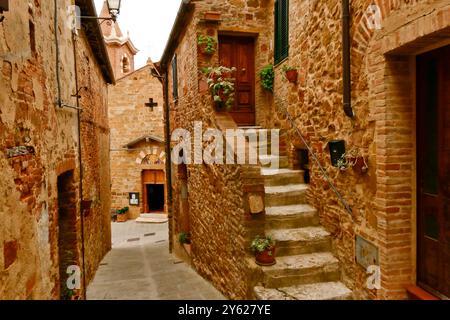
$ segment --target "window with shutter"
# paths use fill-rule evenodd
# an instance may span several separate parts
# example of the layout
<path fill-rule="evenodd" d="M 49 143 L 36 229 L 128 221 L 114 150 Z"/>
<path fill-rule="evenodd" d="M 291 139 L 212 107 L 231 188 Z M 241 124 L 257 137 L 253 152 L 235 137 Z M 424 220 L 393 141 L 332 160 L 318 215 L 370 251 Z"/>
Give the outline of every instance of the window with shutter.
<path fill-rule="evenodd" d="M 174 100 L 178 99 L 178 80 L 177 61 L 177 55 L 175 55 L 172 61 L 172 82 L 173 94 L 173 98 Z"/>
<path fill-rule="evenodd" d="M 275 64 L 279 63 L 284 59 L 288 57 L 289 53 L 289 0 L 276 0 L 275 3 L 275 51 Z"/>

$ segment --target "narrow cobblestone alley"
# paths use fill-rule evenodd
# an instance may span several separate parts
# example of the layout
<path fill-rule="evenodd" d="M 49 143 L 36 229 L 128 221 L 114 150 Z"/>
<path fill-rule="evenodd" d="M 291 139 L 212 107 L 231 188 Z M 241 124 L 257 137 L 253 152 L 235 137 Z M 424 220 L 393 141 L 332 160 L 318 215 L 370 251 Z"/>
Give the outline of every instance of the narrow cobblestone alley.
<path fill-rule="evenodd" d="M 125 223 L 112 223 L 112 236 L 113 248 L 102 262 L 92 283 L 88 288 L 87 296 L 88 300 L 157 300 L 161 299 L 168 300 L 223 300 L 224 298 L 214 287 L 200 276 L 188 265 L 170 254 L 168 250 L 168 240 L 167 223 L 161 224 L 139 224 L 132 220 Z"/>

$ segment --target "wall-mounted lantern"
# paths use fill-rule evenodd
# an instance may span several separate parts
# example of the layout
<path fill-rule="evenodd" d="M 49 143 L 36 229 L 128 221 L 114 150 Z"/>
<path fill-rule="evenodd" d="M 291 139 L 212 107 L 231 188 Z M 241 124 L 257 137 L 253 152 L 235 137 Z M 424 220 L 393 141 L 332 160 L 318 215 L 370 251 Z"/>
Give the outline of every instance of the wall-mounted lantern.
<path fill-rule="evenodd" d="M 334 167 L 338 167 L 338 161 L 341 160 L 346 151 L 345 148 L 345 141 L 343 140 L 333 140 L 328 143 L 330 154 L 331 162 Z"/>
<path fill-rule="evenodd" d="M 91 19 L 104 20 L 102 21 L 109 20 L 116 21 L 117 19 L 118 14 L 119 16 L 121 5 L 121 0 L 107 0 L 107 6 L 111 17 L 110 18 L 100 17 L 82 16 L 79 18 L 86 19 Z"/>
<path fill-rule="evenodd" d="M 5 11 L 9 11 L 9 0 L 0 0 L 0 22 L 4 22 L 2 21 L 6 18 L 3 15 L 4 10 Z"/>

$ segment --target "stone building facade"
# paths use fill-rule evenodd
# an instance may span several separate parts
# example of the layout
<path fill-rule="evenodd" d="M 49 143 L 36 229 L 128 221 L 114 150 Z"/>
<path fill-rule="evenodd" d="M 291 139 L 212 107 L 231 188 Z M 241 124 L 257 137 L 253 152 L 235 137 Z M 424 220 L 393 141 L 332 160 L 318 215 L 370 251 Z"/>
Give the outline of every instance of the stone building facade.
<path fill-rule="evenodd" d="M 166 212 L 166 203 L 167 195 L 165 179 L 165 159 L 162 84 L 157 75 L 155 64 L 149 59 L 146 66 L 135 70 L 134 57 L 137 52 L 128 36 L 123 39 L 120 44 L 116 41 L 111 41 L 111 34 L 121 34 L 119 23 L 114 23 L 113 27 L 106 25 L 102 28 L 109 56 L 113 66 L 117 80 L 115 86 L 109 86 L 108 114 L 111 131 L 111 146 L 112 208 L 118 210 L 125 207 L 129 207 L 128 218 L 135 219 L 143 213 Z M 123 64 L 119 65 L 120 57 L 125 54 L 129 60 L 129 69 L 124 71 Z M 102 15 L 107 13 L 105 2 Z M 137 200 L 131 201 L 134 196 Z"/>
<path fill-rule="evenodd" d="M 114 83 L 114 78 L 100 30 L 95 20 L 83 20 L 78 35 L 73 36 L 67 9 L 74 1 L 57 1 L 14 1 L 0 24 L 0 55 L 1 59 L 0 92 L 0 163 L 1 168 L 0 233 L 0 299 L 55 299 L 82 296 L 83 284 L 88 284 L 93 277 L 100 262 L 111 246 L 110 215 L 109 130 L 107 114 L 107 83 Z M 80 267 L 82 288 L 72 292 L 64 285 L 68 277 L 67 268 L 72 265 Z M 91 16 L 95 14 L 93 1 L 76 1 L 75 5 L 79 6 L 83 15 Z M 77 105 L 82 109 L 79 119 Z M 56 29 L 58 47 L 55 40 L 55 25 Z"/>
<path fill-rule="evenodd" d="M 165 161 L 163 108 L 162 85 L 159 79 L 152 76 L 152 71 L 156 68 L 150 60 L 147 65 L 118 80 L 116 85 L 109 88 L 108 112 L 111 131 L 111 164 L 112 186 L 112 209 L 119 209 L 129 207 L 129 218 L 134 219 L 139 217 L 141 213 L 166 212 L 166 206 Z M 139 202 L 135 204 L 130 203 L 130 194 L 136 194 Z M 156 104 L 151 108 L 149 101 Z"/>
<path fill-rule="evenodd" d="M 278 177 L 285 182 L 294 178 L 291 171 L 300 170 L 301 150 L 309 150 L 309 184 L 303 189 L 298 185 L 292 190 L 267 186 L 277 183 L 256 167 L 221 165 L 172 165 L 173 192 L 171 229 L 174 249 L 183 252 L 175 237 L 185 228 L 193 234 L 190 255 L 194 267 L 231 298 L 257 297 L 286 299 L 289 295 L 272 290 L 283 286 L 292 295 L 301 298 L 301 290 L 320 298 L 318 281 L 340 281 L 339 287 L 325 287 L 330 292 L 336 288 L 338 294 L 327 298 L 348 298 L 347 289 L 351 291 L 351 296 L 360 299 L 404 299 L 419 286 L 438 296 L 448 296 L 448 248 L 444 248 L 448 231 L 448 212 L 439 208 L 441 250 L 427 258 L 421 243 L 426 228 L 420 224 L 425 212 L 419 208 L 421 196 L 418 184 L 421 134 L 417 129 L 416 116 L 419 105 L 416 98 L 423 88 L 416 76 L 419 61 L 425 53 L 445 55 L 450 25 L 450 1 L 352 1 L 350 6 L 351 84 L 354 118 L 347 117 L 343 110 L 342 19 L 342 2 L 336 0 L 324 1 L 186 1 L 181 8 L 161 64 L 167 79 L 166 96 L 170 113 L 170 132 L 177 128 L 193 129 L 193 121 L 203 121 L 203 126 L 222 129 L 238 125 L 247 126 L 231 113 L 215 112 L 201 69 L 206 66 L 216 66 L 223 62 L 223 56 L 229 36 L 253 38 L 255 69 L 254 125 L 269 129 L 282 129 L 280 159 L 291 175 Z M 306 204 L 315 209 L 325 231 L 308 225 L 308 237 L 299 217 L 292 225 L 284 221 L 293 232 L 274 232 L 283 251 L 276 268 L 263 269 L 254 268 L 249 260 L 248 240 L 257 232 L 271 232 L 277 228 L 272 220 L 281 213 L 273 208 L 274 198 L 281 193 L 287 198 L 304 196 Z M 259 71 L 266 65 L 274 63 L 275 48 L 274 7 L 281 2 L 287 4 L 289 49 L 286 57 L 274 67 L 275 76 L 273 93 L 264 92 L 260 87 Z M 309 252 L 311 271 L 319 268 L 317 251 L 330 251 L 333 256 L 319 255 L 329 260 L 325 266 L 336 273 L 332 278 L 322 270 L 322 275 L 313 281 L 302 276 L 305 266 L 305 255 L 286 254 L 285 242 L 296 233 L 295 241 L 311 244 L 312 238 L 331 237 L 331 245 L 320 248 L 316 241 L 314 252 Z M 347 151 L 354 150 L 366 161 L 368 172 L 357 169 L 340 170 L 331 164 L 329 142 L 344 140 Z M 203 55 L 197 45 L 198 35 L 211 35 L 218 43 L 218 50 L 211 56 Z M 262 193 L 265 201 L 265 215 L 251 216 L 254 198 Z M 296 83 L 287 82 L 283 70 L 284 65 L 297 68 L 299 77 Z M 369 285 L 368 266 L 378 276 L 373 287 Z M 440 88 L 441 104 L 448 103 L 444 90 Z M 435 216 L 434 224 L 427 218 L 429 230 L 437 223 Z M 423 264 L 433 260 L 438 267 Z M 273 280 L 280 275 L 288 281 Z M 313 212 L 303 212 L 304 219 Z M 442 76 L 441 81 L 445 87 L 446 78 Z"/>

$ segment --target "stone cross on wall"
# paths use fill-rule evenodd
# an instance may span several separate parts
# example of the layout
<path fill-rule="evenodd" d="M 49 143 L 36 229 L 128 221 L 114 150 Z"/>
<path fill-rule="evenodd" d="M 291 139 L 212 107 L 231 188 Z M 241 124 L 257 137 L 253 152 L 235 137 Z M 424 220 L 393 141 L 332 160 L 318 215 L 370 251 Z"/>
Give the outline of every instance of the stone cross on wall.
<path fill-rule="evenodd" d="M 148 103 L 145 104 L 145 106 L 150 108 L 151 110 L 152 112 L 153 110 L 153 108 L 158 106 L 158 103 L 154 102 L 153 98 L 150 98 Z"/>

